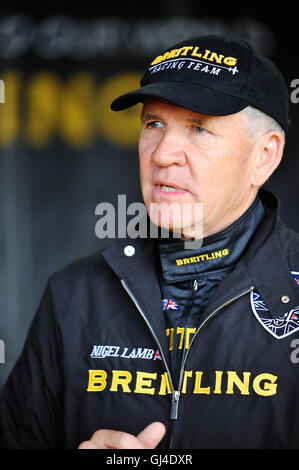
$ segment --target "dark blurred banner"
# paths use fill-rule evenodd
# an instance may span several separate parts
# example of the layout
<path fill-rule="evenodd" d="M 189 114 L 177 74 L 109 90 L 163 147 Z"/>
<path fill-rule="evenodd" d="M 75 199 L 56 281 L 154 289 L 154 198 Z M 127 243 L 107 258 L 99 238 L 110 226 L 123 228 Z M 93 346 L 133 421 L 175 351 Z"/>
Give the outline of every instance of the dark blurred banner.
<path fill-rule="evenodd" d="M 207 33 L 222 33 L 245 39 L 276 63 L 284 75 L 290 91 L 290 115 L 292 122 L 282 165 L 266 185 L 279 196 L 282 204 L 281 217 L 291 227 L 299 232 L 299 221 L 297 216 L 299 159 L 298 155 L 299 89 L 298 42 L 296 38 L 295 20 L 296 12 L 269 11 L 251 7 L 246 14 L 228 11 L 223 14 L 216 7 L 208 9 L 190 2 L 172 2 L 150 2 L 151 11 L 138 12 L 133 4 L 125 5 L 123 11 L 117 6 L 69 8 L 35 6 L 30 8 L 15 2 L 2 6 L 0 13 L 0 198 L 1 205 L 0 232 L 0 389 L 21 351 L 27 330 L 37 307 L 48 277 L 55 271 L 77 258 L 91 253 L 107 245 L 111 240 L 97 238 L 95 231 L 97 204 L 105 201 L 117 205 L 118 195 L 126 195 L 127 204 L 141 200 L 138 178 L 138 154 L 137 149 L 140 106 L 117 113 L 110 111 L 110 102 L 120 94 L 137 87 L 145 65 L 165 48 L 185 38 Z"/>

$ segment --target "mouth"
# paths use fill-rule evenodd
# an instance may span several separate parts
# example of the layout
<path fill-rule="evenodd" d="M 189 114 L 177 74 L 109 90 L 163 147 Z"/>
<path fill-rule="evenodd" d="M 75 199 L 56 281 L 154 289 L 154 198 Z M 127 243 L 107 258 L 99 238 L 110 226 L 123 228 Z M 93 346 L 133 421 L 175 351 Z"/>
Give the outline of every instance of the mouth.
<path fill-rule="evenodd" d="M 182 191 L 174 187 L 165 185 L 159 185 L 159 189 L 163 192 L 179 192 Z"/>
<path fill-rule="evenodd" d="M 175 186 L 171 184 L 156 183 L 154 186 L 155 191 L 161 193 L 171 193 L 182 194 L 186 193 L 186 190 L 182 188 Z"/>

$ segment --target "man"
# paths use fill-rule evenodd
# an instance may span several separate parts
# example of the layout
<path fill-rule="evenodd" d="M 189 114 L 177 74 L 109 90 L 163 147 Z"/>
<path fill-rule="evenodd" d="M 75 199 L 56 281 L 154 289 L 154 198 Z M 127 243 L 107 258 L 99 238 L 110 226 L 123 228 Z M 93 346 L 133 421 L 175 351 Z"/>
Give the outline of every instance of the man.
<path fill-rule="evenodd" d="M 118 240 L 99 254 L 75 262 L 50 278 L 38 312 L 32 324 L 24 350 L 2 394 L 0 410 L 3 447 L 48 448 L 218 448 L 297 448 L 299 443 L 298 366 L 292 358 L 293 346 L 299 335 L 299 246 L 297 236 L 279 221 L 276 197 L 261 188 L 280 163 L 288 124 L 288 93 L 282 77 L 274 65 L 244 42 L 218 36 L 204 36 L 185 41 L 168 49 L 151 62 L 141 82 L 141 88 L 118 98 L 112 103 L 112 109 L 120 110 L 140 102 L 144 103 L 139 147 L 141 188 L 145 204 L 153 223 L 171 231 L 173 238 Z M 188 218 L 182 217 L 185 206 L 190 209 Z M 202 204 L 203 214 L 195 211 Z"/>

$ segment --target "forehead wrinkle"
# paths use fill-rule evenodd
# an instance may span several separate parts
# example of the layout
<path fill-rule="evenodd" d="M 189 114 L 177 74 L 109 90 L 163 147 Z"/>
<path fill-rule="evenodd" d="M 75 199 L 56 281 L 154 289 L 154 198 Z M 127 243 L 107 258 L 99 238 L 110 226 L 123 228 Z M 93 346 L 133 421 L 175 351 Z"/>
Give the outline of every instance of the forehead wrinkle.
<path fill-rule="evenodd" d="M 201 123 L 210 117 L 209 115 L 205 114 L 186 108 L 180 106 L 170 102 L 166 100 L 150 98 L 147 98 L 144 103 L 141 114 L 141 117 L 144 118 L 145 117 L 151 119 L 151 118 L 155 119 L 159 118 L 161 113 L 165 112 L 168 113 L 168 108 L 176 109 L 177 116 L 179 119 L 182 118 L 186 121 L 195 123 L 193 122 Z M 158 114 L 154 114 L 156 111 L 156 107 L 158 107 Z M 152 111 L 152 107 L 154 108 Z"/>

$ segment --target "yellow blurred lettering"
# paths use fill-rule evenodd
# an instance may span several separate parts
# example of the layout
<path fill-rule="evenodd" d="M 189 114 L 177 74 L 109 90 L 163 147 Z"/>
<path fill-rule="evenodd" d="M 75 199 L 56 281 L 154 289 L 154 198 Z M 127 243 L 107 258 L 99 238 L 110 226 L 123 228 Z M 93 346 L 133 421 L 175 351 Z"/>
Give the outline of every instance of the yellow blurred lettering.
<path fill-rule="evenodd" d="M 29 83 L 27 89 L 27 101 L 28 105 L 27 114 L 27 135 L 30 143 L 35 147 L 43 147 L 49 144 L 54 132 L 57 128 L 57 124 L 59 115 L 59 106 L 61 102 L 60 97 L 61 87 L 61 83 L 53 73 L 43 72 L 36 75 Z"/>
<path fill-rule="evenodd" d="M 19 102 L 19 98 L 21 85 L 21 80 L 16 72 L 11 71 L 4 74 L 3 79 L 5 86 L 5 102 L 0 107 L 0 142 L 2 146 L 8 146 L 13 144 L 17 138 L 19 130 L 20 124 Z"/>
<path fill-rule="evenodd" d="M 96 106 L 97 125 L 100 133 L 111 142 L 117 145 L 127 147 L 137 144 L 139 136 L 140 126 L 140 122 L 141 104 L 132 107 L 122 111 L 115 112 L 110 109 L 110 105 L 115 97 L 139 87 L 140 74 L 135 73 L 124 73 L 111 78 L 104 83 L 101 87 L 97 97 Z"/>
<path fill-rule="evenodd" d="M 94 120 L 93 112 L 99 112 L 93 109 L 93 101 L 95 93 L 93 80 L 92 80 L 91 76 L 85 73 L 78 73 L 71 77 L 68 83 L 64 85 L 64 90 L 61 96 L 61 101 L 59 117 L 59 129 L 62 136 L 67 143 L 74 147 L 82 147 L 90 142 L 94 130 L 93 126 Z"/>

